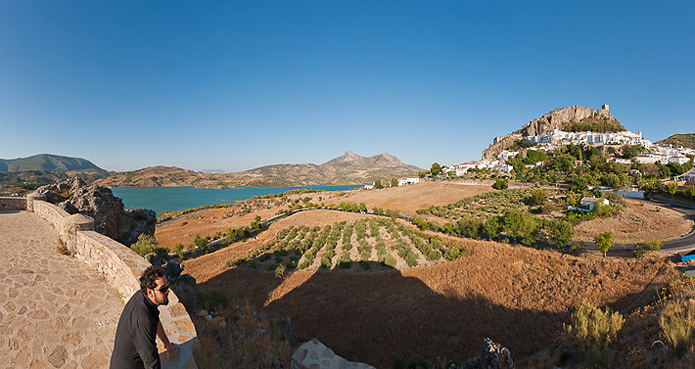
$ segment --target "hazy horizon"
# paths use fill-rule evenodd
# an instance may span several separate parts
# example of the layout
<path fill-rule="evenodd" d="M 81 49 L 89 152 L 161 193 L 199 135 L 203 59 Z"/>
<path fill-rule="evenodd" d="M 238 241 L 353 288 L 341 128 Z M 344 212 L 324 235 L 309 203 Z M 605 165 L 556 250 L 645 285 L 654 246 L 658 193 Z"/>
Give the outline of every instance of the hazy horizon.
<path fill-rule="evenodd" d="M 175 166 L 198 171 L 212 169 L 236 172 L 271 164 L 323 163 L 350 151 L 366 157 L 388 151 L 405 163 L 428 169 L 433 162 L 449 164 L 478 159 L 495 136 L 503 136 L 554 109 L 577 105 L 598 109 L 605 103 L 628 130 L 641 131 L 648 140 L 658 141 L 674 134 L 693 132 L 695 49 L 693 45 L 695 2 L 677 1 L 664 5 L 651 2 L 446 2 L 442 3 L 351 1 L 324 2 L 296 1 L 173 3 L 64 1 L 25 2 L 12 0 L 0 4 L 0 158 L 27 157 L 42 153 L 87 159 L 106 170 L 125 171 L 158 165 Z"/>

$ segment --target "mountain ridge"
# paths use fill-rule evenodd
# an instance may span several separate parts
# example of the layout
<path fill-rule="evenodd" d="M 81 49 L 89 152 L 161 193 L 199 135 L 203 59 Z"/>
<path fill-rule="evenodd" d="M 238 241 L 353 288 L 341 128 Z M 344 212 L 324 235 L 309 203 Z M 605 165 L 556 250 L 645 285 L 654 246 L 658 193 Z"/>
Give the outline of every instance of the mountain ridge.
<path fill-rule="evenodd" d="M 315 184 L 338 185 L 351 185 L 367 183 L 377 179 L 386 179 L 417 174 L 421 169 L 415 166 L 406 164 L 396 157 L 387 152 L 366 157 L 348 151 L 343 155 L 318 165 L 310 163 L 288 164 L 272 164 L 234 173 L 207 173 L 197 172 L 175 167 L 150 167 L 128 172 L 120 172 L 103 179 L 97 181 L 98 184 L 110 186 L 133 186 L 142 187 L 165 186 L 191 186 L 213 188 L 226 188 L 239 186 L 268 187 L 302 186 Z"/>
<path fill-rule="evenodd" d="M 695 149 L 695 133 L 686 133 L 684 134 L 674 134 L 665 139 L 655 142 L 655 144 L 672 145 L 677 147 L 680 146 L 687 148 Z"/>
<path fill-rule="evenodd" d="M 9 173 L 29 171 L 73 172 L 71 171 L 93 170 L 105 172 L 105 170 L 97 166 L 90 161 L 82 158 L 78 158 L 62 156 L 44 153 L 24 158 L 10 159 L 0 159 L 0 173 Z"/>

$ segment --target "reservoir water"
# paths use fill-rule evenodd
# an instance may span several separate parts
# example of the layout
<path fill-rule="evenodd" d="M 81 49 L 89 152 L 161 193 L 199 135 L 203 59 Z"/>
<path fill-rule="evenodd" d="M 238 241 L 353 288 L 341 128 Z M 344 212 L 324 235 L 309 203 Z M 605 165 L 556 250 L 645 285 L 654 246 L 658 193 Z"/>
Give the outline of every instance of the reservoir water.
<path fill-rule="evenodd" d="M 225 202 L 232 202 L 238 200 L 244 200 L 256 196 L 263 196 L 269 194 L 276 194 L 295 189 L 309 189 L 333 191 L 339 191 L 362 187 L 361 185 L 326 186 L 322 185 L 313 185 L 300 187 L 274 187 L 262 188 L 248 187 L 224 189 L 207 189 L 191 187 L 112 187 L 113 194 L 123 200 L 126 209 L 133 207 L 151 209 L 158 214 L 165 211 L 174 211 Z"/>

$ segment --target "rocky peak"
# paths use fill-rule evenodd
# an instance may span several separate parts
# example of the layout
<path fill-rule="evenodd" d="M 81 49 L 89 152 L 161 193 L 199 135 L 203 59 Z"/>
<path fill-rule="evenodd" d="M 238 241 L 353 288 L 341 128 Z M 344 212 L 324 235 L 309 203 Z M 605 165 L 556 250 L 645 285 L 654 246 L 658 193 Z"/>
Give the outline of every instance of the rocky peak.
<path fill-rule="evenodd" d="M 93 217 L 96 231 L 128 246 L 136 242 L 140 234 L 154 235 L 156 224 L 156 213 L 148 209 L 141 209 L 125 210 L 121 199 L 114 196 L 111 190 L 107 187 L 95 185 L 87 185 L 81 178 L 73 178 L 59 183 L 43 186 L 37 189 L 39 193 L 45 196 L 46 200 L 58 206 L 71 214 L 78 213 Z"/>
<path fill-rule="evenodd" d="M 555 129 L 568 131 L 570 126 L 575 123 L 598 122 L 605 122 L 615 126 L 616 128 L 623 129 L 618 120 L 611 115 L 607 105 L 598 110 L 578 105 L 574 105 L 566 108 L 558 108 L 538 118 L 531 121 L 518 130 L 503 137 L 498 137 L 493 144 L 483 151 L 482 156 L 483 160 L 492 160 L 503 150 L 511 146 L 514 141 L 529 136 L 533 136 L 544 135 Z"/>
<path fill-rule="evenodd" d="M 612 117 L 609 110 L 605 109 L 600 109 L 596 110 L 578 105 L 574 105 L 567 108 L 558 108 L 540 117 L 529 122 L 520 130 L 514 133 L 520 133 L 524 136 L 534 136 L 546 134 L 554 129 L 558 129 L 562 130 L 566 125 L 575 122 L 581 122 L 591 118 L 602 119 L 610 121 L 614 121 L 619 124 L 616 118 Z"/>
<path fill-rule="evenodd" d="M 365 157 L 363 157 L 352 152 L 348 150 L 345 154 L 330 161 L 328 162 L 331 163 L 339 164 L 344 163 L 349 163 L 357 161 L 364 158 Z"/>

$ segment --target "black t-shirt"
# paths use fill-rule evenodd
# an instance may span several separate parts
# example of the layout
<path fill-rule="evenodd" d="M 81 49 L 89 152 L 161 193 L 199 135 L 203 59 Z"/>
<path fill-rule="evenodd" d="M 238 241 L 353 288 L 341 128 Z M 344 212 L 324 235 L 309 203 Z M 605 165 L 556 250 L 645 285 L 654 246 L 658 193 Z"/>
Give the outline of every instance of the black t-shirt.
<path fill-rule="evenodd" d="M 156 344 L 157 325 L 159 321 L 159 310 L 142 291 L 137 291 L 126 304 L 119 320 L 110 365 L 111 369 L 161 368 L 161 364 Z"/>

